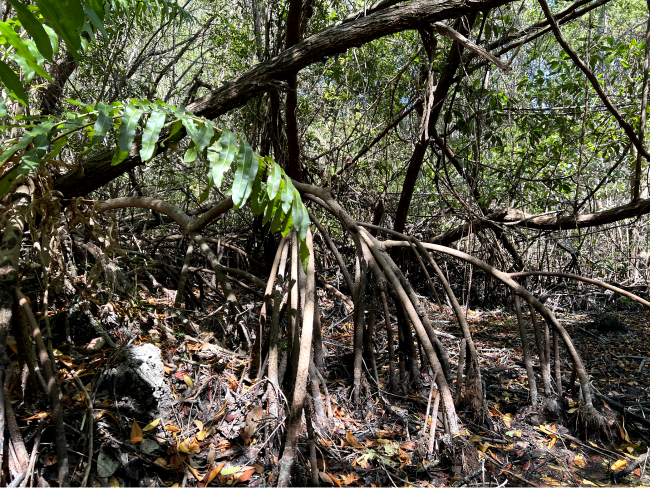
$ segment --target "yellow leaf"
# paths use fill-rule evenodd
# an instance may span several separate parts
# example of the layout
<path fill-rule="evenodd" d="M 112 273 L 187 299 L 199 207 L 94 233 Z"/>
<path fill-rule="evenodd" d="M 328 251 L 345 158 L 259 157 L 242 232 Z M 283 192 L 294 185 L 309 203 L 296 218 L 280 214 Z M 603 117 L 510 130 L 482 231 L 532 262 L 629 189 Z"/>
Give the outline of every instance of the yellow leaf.
<path fill-rule="evenodd" d="M 576 412 L 578 409 L 578 407 L 573 407 L 575 408 L 570 408 L 567 412 L 570 414 Z"/>
<path fill-rule="evenodd" d="M 611 467 L 611 468 L 613 471 L 617 471 L 623 468 L 627 465 L 627 460 L 622 459 L 615 462 Z"/>
<path fill-rule="evenodd" d="M 199 430 L 199 431 L 203 430 L 204 425 L 203 424 L 200 420 L 194 420 L 193 422 L 197 427 Z"/>
<path fill-rule="evenodd" d="M 482 441 L 482 437 L 478 435 L 471 436 L 468 440 L 472 442 L 480 442 Z"/>
<path fill-rule="evenodd" d="M 598 447 L 598 445 L 593 442 L 589 441 L 588 441 L 590 445 L 592 445 L 594 447 Z"/>
<path fill-rule="evenodd" d="M 548 447 L 548 449 L 551 450 L 556 442 L 557 441 L 557 437 L 555 437 L 549 442 Z"/>
<path fill-rule="evenodd" d="M 346 434 L 346 439 L 351 446 L 356 449 L 363 449 L 363 446 L 355 439 L 350 431 L 349 430 Z"/>
<path fill-rule="evenodd" d="M 119 480 L 116 478 L 110 478 L 109 481 L 109 486 L 113 488 L 118 488 L 120 487 Z"/>
<path fill-rule="evenodd" d="M 197 433 L 196 437 L 199 441 L 203 441 L 205 438 L 207 434 L 207 432 L 206 430 L 202 430 Z"/>
<path fill-rule="evenodd" d="M 167 462 L 164 458 L 158 458 L 153 462 L 156 464 L 163 467 L 167 467 L 168 463 Z"/>
<path fill-rule="evenodd" d="M 192 389 L 194 388 L 194 385 L 192 380 L 188 375 L 184 375 L 183 377 L 184 381 L 189 388 Z"/>
<path fill-rule="evenodd" d="M 142 430 L 134 419 L 131 431 L 130 440 L 131 444 L 137 444 L 142 442 L 143 440 L 143 432 Z"/>
<path fill-rule="evenodd" d="M 600 486 L 586 479 L 583 479 L 582 482 L 584 485 L 595 486 Z"/>
<path fill-rule="evenodd" d="M 146 432 L 151 430 L 158 426 L 158 423 L 159 425 L 161 419 L 159 418 L 150 423 L 141 430 L 144 432 Z"/>
<path fill-rule="evenodd" d="M 185 454 L 195 454 L 200 452 L 200 446 L 195 438 L 190 439 L 186 439 L 179 443 L 177 447 L 178 451 Z"/>
<path fill-rule="evenodd" d="M 171 425 L 167 425 L 166 427 L 165 425 L 165 430 L 172 432 L 180 432 L 181 430 L 181 429 L 175 426 Z"/>
<path fill-rule="evenodd" d="M 583 456 L 577 455 L 574 459 L 574 464 L 580 468 L 584 468 L 586 465 L 587 464 Z"/>

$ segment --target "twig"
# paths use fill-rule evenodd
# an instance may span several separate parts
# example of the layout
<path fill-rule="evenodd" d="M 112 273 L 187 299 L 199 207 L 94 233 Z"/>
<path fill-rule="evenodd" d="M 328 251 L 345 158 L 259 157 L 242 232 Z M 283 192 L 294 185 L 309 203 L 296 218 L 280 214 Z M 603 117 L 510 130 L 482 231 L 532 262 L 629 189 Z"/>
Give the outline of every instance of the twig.
<path fill-rule="evenodd" d="M 470 482 L 472 480 L 480 475 L 484 470 L 484 466 L 483 465 L 480 467 L 474 472 L 468 475 L 459 481 L 453 484 L 452 487 L 459 487 Z"/>
<path fill-rule="evenodd" d="M 94 448 L 93 410 L 93 399 L 80 379 L 74 370 L 70 370 L 75 381 L 84 394 L 87 407 L 89 421 L 88 430 L 88 451 L 89 451 L 87 464 L 83 479 L 80 486 L 87 486 L 87 482 L 91 471 Z"/>
<path fill-rule="evenodd" d="M 269 436 L 265 442 L 258 448 L 258 452 L 261 452 L 262 450 L 274 435 L 277 431 L 284 423 L 286 419 L 286 417 L 285 416 L 278 424 L 271 434 Z"/>
<path fill-rule="evenodd" d="M 24 487 L 30 485 L 33 474 L 35 464 L 39 450 L 42 432 L 43 426 L 45 422 L 44 420 L 41 420 L 38 427 L 31 454 L 29 464 L 27 471 L 28 475 L 24 481 L 19 486 Z"/>
<path fill-rule="evenodd" d="M 623 478 L 631 473 L 643 462 L 643 463 L 647 462 L 648 457 L 650 454 L 650 448 L 649 448 L 645 455 L 640 456 L 626 467 L 626 468 L 619 472 L 613 474 L 613 482 L 617 483 L 619 479 Z M 644 469 L 645 471 L 645 464 Z"/>
<path fill-rule="evenodd" d="M 505 473 L 531 486 L 541 488 L 537 484 L 518 475 L 507 469 L 499 462 L 486 455 L 487 456 L 483 457 L 501 469 L 503 474 Z"/>
<path fill-rule="evenodd" d="M 52 406 L 52 415 L 55 431 L 57 459 L 58 459 L 59 482 L 61 486 L 66 486 L 69 481 L 69 462 L 66 439 L 59 385 L 57 379 L 54 375 L 53 366 L 42 336 L 40 329 L 31 309 L 26 299 L 17 286 L 14 291 L 18 302 L 25 312 L 32 330 L 32 334 L 35 341 L 48 386 L 48 389 Z"/>

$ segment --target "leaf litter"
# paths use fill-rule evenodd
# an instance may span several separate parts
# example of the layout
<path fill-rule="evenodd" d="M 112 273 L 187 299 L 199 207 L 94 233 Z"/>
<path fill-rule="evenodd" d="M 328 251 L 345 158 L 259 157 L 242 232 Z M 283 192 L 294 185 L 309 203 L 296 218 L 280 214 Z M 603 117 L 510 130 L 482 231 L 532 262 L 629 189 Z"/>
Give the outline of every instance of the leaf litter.
<path fill-rule="evenodd" d="M 183 321 L 169 321 L 164 312 L 170 298 L 145 297 L 136 317 L 154 326 L 130 339 L 116 330 L 123 343 L 152 343 L 161 349 L 166 377 L 175 397 L 174 413 L 169 421 L 128 418 L 115 408 L 109 390 L 95 387 L 103 369 L 117 353 L 96 338 L 82 348 L 68 343 L 54 350 L 66 409 L 66 425 L 73 434 L 69 441 L 70 460 L 75 469 L 71 482 L 78 485 L 87 465 L 88 434 L 87 402 L 93 401 L 94 462 L 88 484 L 94 486 L 270 486 L 276 479 L 284 419 L 271 418 L 265 396 L 265 378 L 252 381 L 247 376 L 248 357 L 240 352 L 227 351 L 210 333 L 198 333 L 201 323 L 214 315 L 215 310 L 192 313 L 190 329 Z M 621 417 L 618 437 L 610 445 L 585 439 L 562 425 L 574 425 L 580 403 L 575 393 L 563 408 L 566 422 L 524 415 L 529 393 L 515 317 L 504 312 L 467 312 L 486 382 L 491 430 L 472 423 L 459 412 L 463 435 L 478 448 L 486 482 L 536 486 L 611 486 L 613 473 L 619 472 L 648 450 L 649 424 L 637 421 L 650 413 L 650 359 L 650 342 L 647 328 L 650 312 L 620 315 L 626 331 L 608 334 L 599 333 L 589 315 L 559 315 L 588 364 L 588 372 L 607 408 Z M 327 316 L 327 311 L 336 308 L 335 296 L 321 295 L 323 342 L 328 356 L 340 358 L 328 368 L 326 381 L 333 413 L 328 426 L 316 426 L 317 467 L 320 484 L 335 486 L 446 486 L 462 480 L 435 461 L 440 439 L 433 444 L 433 457 L 429 456 L 421 433 L 424 427 L 442 432 L 442 417 L 425 419 L 430 379 L 426 374 L 419 394 L 388 394 L 385 354 L 378 354 L 379 385 L 364 382 L 365 402 L 356 407 L 349 401 L 351 367 L 344 360 L 352 352 L 353 332 L 352 316 Z M 451 312 L 428 303 L 429 312 L 437 317 L 437 326 L 450 337 L 440 337 L 448 348 L 453 366 L 457 361 L 460 331 Z M 14 407 L 23 436 L 29 441 L 52 416 L 49 411 L 27 410 L 22 403 Z M 56 461 L 53 444 L 43 445 L 38 455 L 44 479 L 56 480 Z M 310 465 L 305 431 L 299 444 L 298 469 L 307 484 Z M 650 484 L 644 464 L 628 476 L 628 485 Z M 22 397 L 18 381 L 9 386 L 12 404 Z M 112 310 L 127 317 L 128 304 L 113 300 Z M 166 321 L 175 336 L 166 335 L 159 322 Z M 379 336 L 378 352 L 385 352 L 385 337 Z M 85 383 L 85 392 L 74 382 L 74 374 Z"/>

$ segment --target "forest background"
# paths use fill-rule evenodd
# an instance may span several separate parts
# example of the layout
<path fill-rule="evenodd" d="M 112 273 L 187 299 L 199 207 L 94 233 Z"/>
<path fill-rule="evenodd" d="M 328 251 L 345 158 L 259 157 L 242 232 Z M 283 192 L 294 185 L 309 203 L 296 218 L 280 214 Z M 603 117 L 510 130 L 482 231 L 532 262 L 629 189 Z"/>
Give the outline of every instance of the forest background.
<path fill-rule="evenodd" d="M 57 480 L 64 486 L 71 480 L 64 421 L 67 398 L 60 343 L 88 342 L 96 334 L 104 341 L 94 348 L 107 359 L 135 340 L 188 348 L 182 336 L 208 333 L 221 354 L 245 354 L 243 379 L 259 385 L 268 426 L 282 426 L 283 437 L 264 436 L 280 466 L 270 479 L 281 486 L 290 483 L 306 407 L 309 436 L 313 438 L 310 416 L 330 425 L 319 392 L 326 394 L 331 357 L 322 343 L 334 313 L 349 319 L 350 399 L 357 408 L 368 396 L 367 385 L 399 394 L 421 392 L 440 405 L 442 448 L 432 457 L 460 478 L 477 472 L 478 453 L 456 411 L 486 429 L 493 423 L 469 309 L 503 307 L 516 310 L 529 407 L 556 414 L 575 404 L 579 433 L 610 439 L 621 418 L 610 418 L 589 378 L 589 364 L 555 313 L 644 309 L 648 288 L 650 154 L 646 148 L 650 23 L 647 4 L 633 0 L 605 0 L 566 2 L 487 0 L 278 1 L 134 0 L 0 1 L 0 78 L 2 82 L 0 180 L 0 345 L 6 422 L 15 459 L 7 471 L 13 480 L 31 466 L 10 397 L 24 415 L 48 404 L 55 434 Z M 448 346 L 434 318 L 446 309 L 458 327 L 459 340 Z M 207 484 L 220 474 L 211 469 L 196 481 Z M 77 483 L 86 484 L 92 463 L 80 461 L 86 473 Z M 188 475 L 168 454 L 165 463 Z M 73 327 L 80 309 L 86 323 Z"/>

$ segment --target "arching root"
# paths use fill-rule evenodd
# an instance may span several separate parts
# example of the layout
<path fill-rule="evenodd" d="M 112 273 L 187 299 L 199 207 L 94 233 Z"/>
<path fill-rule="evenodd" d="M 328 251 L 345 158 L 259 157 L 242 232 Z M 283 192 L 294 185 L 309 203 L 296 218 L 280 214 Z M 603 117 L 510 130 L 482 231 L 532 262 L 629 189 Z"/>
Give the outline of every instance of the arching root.
<path fill-rule="evenodd" d="M 479 425 L 486 425 L 491 426 L 491 419 L 486 402 L 483 401 L 482 390 L 478 383 L 479 379 L 473 375 L 466 385 L 462 393 L 458 406 L 459 410 L 465 411 L 468 418 L 473 422 Z"/>
<path fill-rule="evenodd" d="M 520 409 L 516 417 L 518 421 L 530 423 L 532 425 L 537 426 L 551 422 L 560 422 L 562 425 L 566 419 L 560 402 L 557 398 L 552 398 L 541 396 L 536 404 L 532 405 L 528 405 Z"/>
<path fill-rule="evenodd" d="M 450 466 L 455 477 L 462 477 L 474 472 L 479 468 L 479 458 L 477 448 L 475 444 L 460 436 L 452 438 L 448 435 L 444 435 L 440 440 L 441 444 L 440 458 L 443 465 Z"/>
<path fill-rule="evenodd" d="M 599 438 L 605 441 L 611 442 L 616 439 L 615 425 L 617 425 L 616 416 L 613 412 L 604 409 L 602 413 L 598 412 L 595 407 L 581 406 L 578 412 L 578 424 L 580 432 L 587 439 Z"/>

